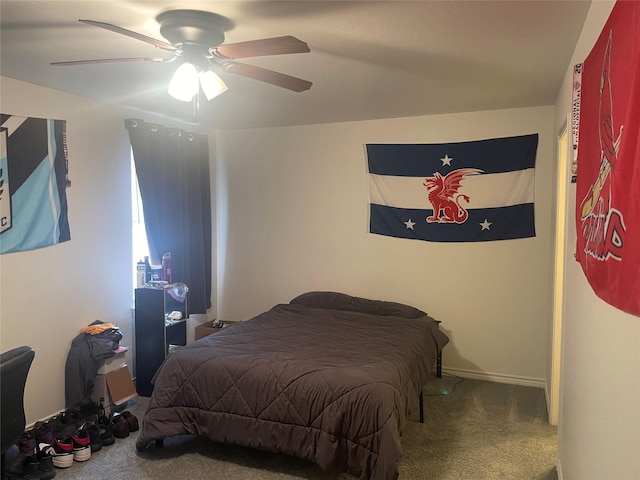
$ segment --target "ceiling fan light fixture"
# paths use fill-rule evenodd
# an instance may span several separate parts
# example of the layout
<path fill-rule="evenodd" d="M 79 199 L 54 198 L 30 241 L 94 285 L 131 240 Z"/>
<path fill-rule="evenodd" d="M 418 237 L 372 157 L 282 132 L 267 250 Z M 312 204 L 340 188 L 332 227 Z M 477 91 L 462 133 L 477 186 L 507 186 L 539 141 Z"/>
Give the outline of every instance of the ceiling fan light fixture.
<path fill-rule="evenodd" d="M 224 32 L 234 27 L 233 22 L 225 17 L 207 11 L 177 9 L 166 11 L 158 15 L 156 19 L 160 24 L 160 33 L 170 43 L 108 23 L 84 19 L 78 21 L 141 41 L 157 48 L 173 52 L 173 58 L 155 57 L 131 57 L 51 62 L 51 65 L 64 66 L 128 62 L 172 62 L 177 60 L 180 65 L 170 81 L 168 93 L 179 101 L 190 102 L 199 99 L 200 87 L 209 101 L 228 89 L 216 74 L 209 70 L 210 65 L 227 73 L 235 74 L 296 92 L 306 91 L 312 86 L 312 82 L 257 66 L 241 63 L 235 60 L 245 58 L 310 52 L 309 46 L 304 42 L 292 36 L 284 36 L 224 44 Z"/>
<path fill-rule="evenodd" d="M 170 95 L 178 100 L 186 102 L 190 102 L 197 93 L 199 89 L 199 76 L 196 67 L 192 64 L 188 62 L 185 62 L 177 69 L 173 76 L 168 89 Z"/>
<path fill-rule="evenodd" d="M 200 79 L 200 84 L 207 100 L 209 101 L 223 93 L 228 89 L 227 85 L 224 82 L 220 77 L 211 70 L 207 70 L 205 71 L 201 71 L 199 75 Z"/>

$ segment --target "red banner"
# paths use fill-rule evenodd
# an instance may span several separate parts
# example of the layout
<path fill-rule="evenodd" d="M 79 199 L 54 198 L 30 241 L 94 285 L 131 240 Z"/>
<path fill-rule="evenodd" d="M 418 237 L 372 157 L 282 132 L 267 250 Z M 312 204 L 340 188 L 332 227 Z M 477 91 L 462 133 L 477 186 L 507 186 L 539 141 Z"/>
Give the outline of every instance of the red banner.
<path fill-rule="evenodd" d="M 640 316 L 640 45 L 640 2 L 618 0 L 601 34 L 583 65 L 581 84 L 581 101 L 579 123 L 576 211 L 577 245 L 576 256 L 594 292 L 606 302 L 626 312 Z"/>

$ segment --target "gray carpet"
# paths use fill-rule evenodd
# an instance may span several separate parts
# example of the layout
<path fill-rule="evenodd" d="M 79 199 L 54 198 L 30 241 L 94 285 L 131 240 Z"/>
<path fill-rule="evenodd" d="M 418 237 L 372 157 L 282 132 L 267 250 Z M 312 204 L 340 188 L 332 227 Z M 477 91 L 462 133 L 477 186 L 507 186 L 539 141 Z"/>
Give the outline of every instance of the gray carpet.
<path fill-rule="evenodd" d="M 464 379 L 445 375 L 443 379 L 434 379 L 425 389 L 425 424 L 419 424 L 417 414 L 408 423 L 402 438 L 404 455 L 400 465 L 400 480 L 422 479 L 429 480 L 557 480 L 555 469 L 557 429 L 548 424 L 543 389 Z M 112 480 L 117 479 L 159 479 L 289 480 L 296 479 L 321 480 L 354 480 L 350 475 L 324 473 L 315 465 L 295 458 L 215 443 L 191 435 L 166 439 L 164 448 L 158 450 L 153 446 L 143 453 L 136 452 L 135 443 L 137 432 L 96 453 L 85 463 L 76 463 L 68 469 L 58 470 L 56 479 Z M 126 406 L 141 420 L 148 402 L 147 398 L 139 397 Z"/>

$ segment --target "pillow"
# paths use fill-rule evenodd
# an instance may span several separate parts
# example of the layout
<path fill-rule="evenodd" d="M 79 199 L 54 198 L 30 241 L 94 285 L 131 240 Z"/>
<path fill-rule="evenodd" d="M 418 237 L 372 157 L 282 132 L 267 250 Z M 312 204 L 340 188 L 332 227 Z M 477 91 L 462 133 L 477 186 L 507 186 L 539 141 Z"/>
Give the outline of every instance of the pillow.
<path fill-rule="evenodd" d="M 329 309 L 342 310 L 346 307 L 353 297 L 343 293 L 324 291 L 314 291 L 301 294 L 290 301 L 290 304 L 296 304 L 319 308 L 325 308 Z"/>
<path fill-rule="evenodd" d="M 290 301 L 291 304 L 304 305 L 317 308 L 322 308 L 351 311 L 383 316 L 392 316 L 404 318 L 416 318 L 428 315 L 424 312 L 411 306 L 395 302 L 368 299 L 360 297 L 356 297 L 337 292 L 319 291 L 303 293 Z"/>
<path fill-rule="evenodd" d="M 419 318 L 428 314 L 411 306 L 395 302 L 378 300 L 374 300 L 357 297 L 353 297 L 352 301 L 347 306 L 344 310 L 348 310 L 382 316 L 391 316 L 405 318 Z"/>

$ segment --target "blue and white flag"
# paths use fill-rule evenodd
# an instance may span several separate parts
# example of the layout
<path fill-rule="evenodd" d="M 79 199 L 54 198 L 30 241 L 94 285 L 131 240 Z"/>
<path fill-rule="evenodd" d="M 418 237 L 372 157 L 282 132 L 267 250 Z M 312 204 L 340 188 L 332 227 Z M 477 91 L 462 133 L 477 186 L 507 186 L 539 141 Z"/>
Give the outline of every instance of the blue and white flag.
<path fill-rule="evenodd" d="M 534 171 L 538 140 L 537 133 L 522 136 L 443 144 L 366 144 L 369 179 L 370 232 L 393 237 L 443 242 L 463 242 L 500 240 L 535 237 L 534 206 Z"/>
<path fill-rule="evenodd" d="M 67 178 L 66 121 L 0 114 L 0 254 L 38 249 L 70 240 L 70 233 L 68 221 L 66 192 Z"/>

